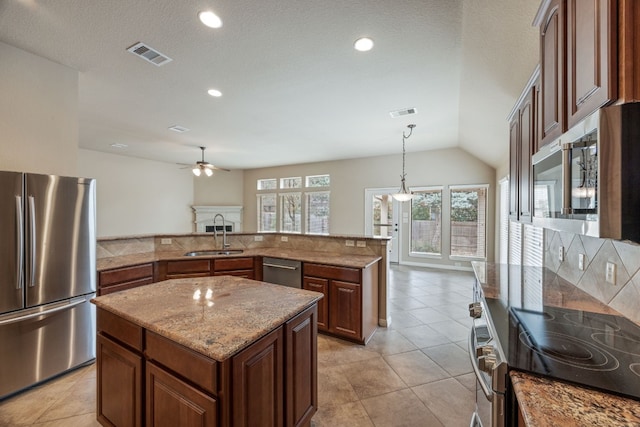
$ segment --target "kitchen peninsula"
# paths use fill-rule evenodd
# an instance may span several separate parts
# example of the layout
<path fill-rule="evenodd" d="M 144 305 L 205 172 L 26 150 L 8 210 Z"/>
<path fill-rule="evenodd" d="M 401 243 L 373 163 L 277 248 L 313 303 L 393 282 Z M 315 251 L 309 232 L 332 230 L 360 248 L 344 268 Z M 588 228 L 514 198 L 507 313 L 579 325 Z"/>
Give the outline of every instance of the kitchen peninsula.
<path fill-rule="evenodd" d="M 104 426 L 178 425 L 183 426 L 308 425 L 317 408 L 317 302 L 323 297 L 320 293 L 275 285 L 233 276 L 213 276 L 169 280 L 101 296 L 92 300 L 97 307 L 97 381 L 98 419 Z"/>

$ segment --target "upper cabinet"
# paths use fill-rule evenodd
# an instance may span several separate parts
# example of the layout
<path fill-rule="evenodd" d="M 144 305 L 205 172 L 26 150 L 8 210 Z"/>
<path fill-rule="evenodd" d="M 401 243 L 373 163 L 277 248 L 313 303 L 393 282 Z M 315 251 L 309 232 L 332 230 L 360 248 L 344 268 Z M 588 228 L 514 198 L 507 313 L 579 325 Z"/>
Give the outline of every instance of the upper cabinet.
<path fill-rule="evenodd" d="M 618 0 L 544 0 L 533 23 L 540 28 L 541 91 L 542 95 L 540 113 L 541 126 L 540 145 L 544 145 L 556 139 L 567 130 L 600 107 L 617 99 L 618 93 L 617 15 L 618 7 Z"/>

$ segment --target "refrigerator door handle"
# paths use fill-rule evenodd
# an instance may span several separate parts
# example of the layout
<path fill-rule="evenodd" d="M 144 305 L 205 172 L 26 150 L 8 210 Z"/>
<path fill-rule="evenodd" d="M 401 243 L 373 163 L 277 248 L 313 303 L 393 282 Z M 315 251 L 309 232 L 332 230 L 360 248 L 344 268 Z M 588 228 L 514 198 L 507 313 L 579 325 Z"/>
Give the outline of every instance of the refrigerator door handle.
<path fill-rule="evenodd" d="M 0 321 L 0 326 L 6 325 L 23 321 L 37 317 L 49 315 L 58 312 L 71 309 L 88 301 L 83 297 L 78 299 L 72 300 L 69 303 L 46 310 L 25 315 Z"/>
<path fill-rule="evenodd" d="M 29 212 L 30 234 L 30 262 L 29 271 L 30 273 L 28 283 L 29 281 L 29 287 L 35 287 L 36 253 L 36 229 L 35 206 L 35 200 L 33 196 L 29 196 Z"/>
<path fill-rule="evenodd" d="M 17 237 L 17 272 L 18 272 L 16 285 L 16 289 L 22 288 L 24 277 L 23 260 L 24 262 L 24 232 L 23 215 L 22 196 L 15 196 L 16 202 Z"/>

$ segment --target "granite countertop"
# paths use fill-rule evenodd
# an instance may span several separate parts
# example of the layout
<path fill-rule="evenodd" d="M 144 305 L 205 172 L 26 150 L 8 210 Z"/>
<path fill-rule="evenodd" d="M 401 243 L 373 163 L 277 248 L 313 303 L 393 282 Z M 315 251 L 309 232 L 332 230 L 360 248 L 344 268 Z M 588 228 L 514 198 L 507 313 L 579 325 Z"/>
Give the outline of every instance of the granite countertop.
<path fill-rule="evenodd" d="M 511 371 L 510 375 L 514 389 L 526 426 L 544 427 L 621 426 L 640 426 L 640 402 L 638 401 L 594 390 L 517 371 Z"/>
<path fill-rule="evenodd" d="M 245 249 L 242 253 L 231 255 L 210 255 L 198 257 L 184 256 L 185 251 L 148 252 L 97 259 L 97 270 L 100 271 L 132 265 L 150 262 L 168 260 L 189 260 L 203 258 L 228 258 L 241 257 L 264 256 L 278 258 L 282 258 L 306 262 L 312 262 L 354 268 L 365 268 L 380 260 L 380 256 L 345 254 L 335 253 L 320 251 L 310 251 L 275 248 L 258 248 L 254 249 Z"/>
<path fill-rule="evenodd" d="M 213 359 L 217 361 L 223 361 L 293 317 L 322 298 L 320 293 L 229 276 L 215 276 L 202 278 L 176 279 L 155 283 L 152 287 L 144 286 L 98 297 L 90 300 L 97 306 Z"/>

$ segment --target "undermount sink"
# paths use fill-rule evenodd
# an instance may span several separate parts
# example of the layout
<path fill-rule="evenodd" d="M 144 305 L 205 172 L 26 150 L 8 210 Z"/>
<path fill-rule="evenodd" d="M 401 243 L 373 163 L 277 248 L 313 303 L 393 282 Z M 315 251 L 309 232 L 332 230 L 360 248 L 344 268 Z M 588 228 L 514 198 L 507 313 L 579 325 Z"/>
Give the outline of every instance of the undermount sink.
<path fill-rule="evenodd" d="M 228 255 L 239 254 L 243 252 L 243 250 L 239 249 L 237 250 L 212 250 L 194 251 L 185 253 L 184 256 L 203 256 L 224 255 Z"/>

